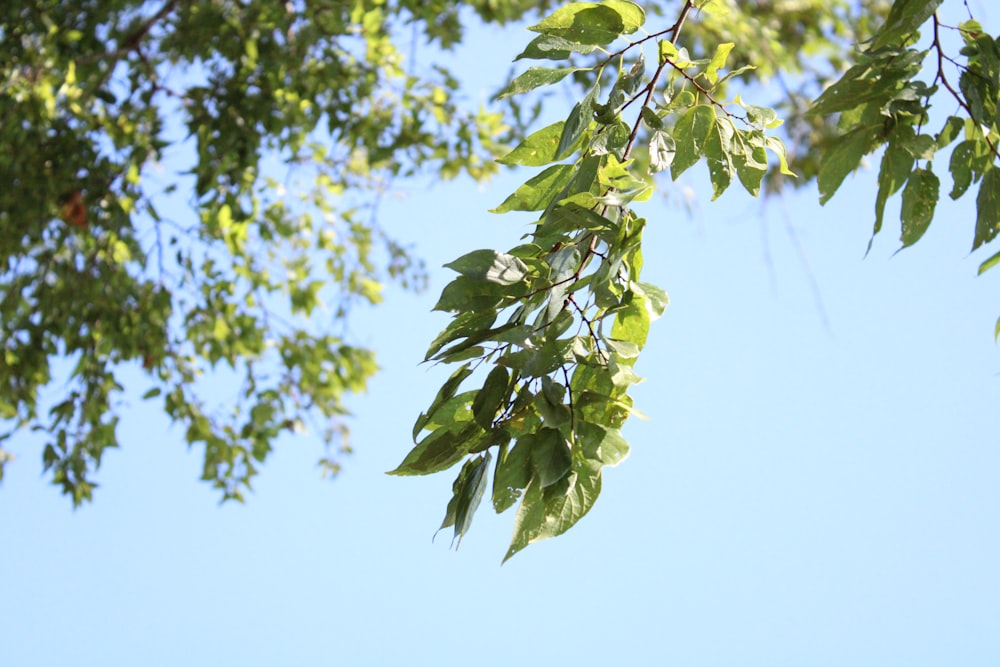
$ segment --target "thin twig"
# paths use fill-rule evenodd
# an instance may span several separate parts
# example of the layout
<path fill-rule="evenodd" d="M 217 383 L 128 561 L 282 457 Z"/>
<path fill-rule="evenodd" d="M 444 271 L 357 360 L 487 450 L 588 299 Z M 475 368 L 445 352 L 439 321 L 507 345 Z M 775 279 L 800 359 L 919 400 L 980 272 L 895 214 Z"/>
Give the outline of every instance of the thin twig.
<path fill-rule="evenodd" d="M 956 91 L 948 80 L 944 72 L 944 61 L 946 57 L 940 39 L 939 31 L 940 23 L 938 15 L 935 11 L 933 15 L 933 40 L 932 45 L 937 54 L 937 72 L 932 82 L 932 86 L 939 81 L 951 94 L 956 100 L 959 105 L 968 115 L 971 120 L 976 120 L 972 111 L 965 99 L 958 91 Z M 1000 159 L 1000 153 L 995 145 L 991 140 L 988 134 L 984 132 L 982 136 L 993 154 Z M 949 61 L 954 62 L 949 57 Z"/>

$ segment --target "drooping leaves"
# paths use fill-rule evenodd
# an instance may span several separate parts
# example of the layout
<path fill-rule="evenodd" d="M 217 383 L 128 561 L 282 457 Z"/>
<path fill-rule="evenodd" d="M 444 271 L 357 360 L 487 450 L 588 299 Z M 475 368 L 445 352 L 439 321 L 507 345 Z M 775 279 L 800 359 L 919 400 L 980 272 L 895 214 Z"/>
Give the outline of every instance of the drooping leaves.
<path fill-rule="evenodd" d="M 578 63 L 588 54 L 593 65 L 528 69 L 502 93 L 511 96 L 573 75 L 588 91 L 563 119 L 534 132 L 500 160 L 504 165 L 542 167 L 492 212 L 531 211 L 538 216 L 523 243 L 508 251 L 476 250 L 445 266 L 459 274 L 443 290 L 435 309 L 454 313 L 454 319 L 429 347 L 427 359 L 462 364 L 414 427 L 415 436 L 428 432 L 392 474 L 423 474 L 452 466 L 465 456 L 442 527 L 455 526 L 456 541 L 464 534 L 476 503 L 489 451 L 496 450 L 492 489 L 493 508 L 500 513 L 519 503 L 508 558 L 531 543 L 565 532 L 587 513 L 600 492 L 602 468 L 619 464 L 630 450 L 619 429 L 635 410 L 628 390 L 642 379 L 633 368 L 650 335 L 650 325 L 667 308 L 667 293 L 641 280 L 643 220 L 630 208 L 653 194 L 650 176 L 669 170 L 674 179 L 704 158 L 716 196 L 722 195 L 735 177 L 755 195 L 768 169 L 767 151 L 777 154 L 780 172 L 790 175 L 781 141 L 765 132 L 780 125 L 775 111 L 739 100 L 725 106 L 704 87 L 671 96 L 669 106 L 658 105 L 654 91 L 666 83 L 647 69 L 641 40 L 602 62 L 593 46 L 608 44 L 639 29 L 646 16 L 636 4 L 622 0 L 570 3 L 530 28 L 539 34 L 519 57 Z M 720 45 L 711 59 L 697 61 L 659 41 L 657 60 L 678 82 L 705 81 L 714 88 L 730 76 L 723 71 L 735 44 Z M 474 388 L 460 392 L 455 383 Z"/>

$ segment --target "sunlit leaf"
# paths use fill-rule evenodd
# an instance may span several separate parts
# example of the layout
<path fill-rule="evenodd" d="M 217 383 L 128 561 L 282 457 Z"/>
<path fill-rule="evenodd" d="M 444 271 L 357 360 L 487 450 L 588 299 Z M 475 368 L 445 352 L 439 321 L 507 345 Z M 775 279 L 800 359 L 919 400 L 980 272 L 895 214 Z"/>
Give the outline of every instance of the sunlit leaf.
<path fill-rule="evenodd" d="M 557 160 L 559 143 L 564 129 L 565 121 L 559 121 L 530 135 L 513 150 L 498 161 L 507 165 L 544 166 Z"/>
<path fill-rule="evenodd" d="M 991 166 L 986 172 L 981 183 L 976 202 L 977 214 L 973 249 L 994 239 L 1000 230 L 1000 169 Z"/>
<path fill-rule="evenodd" d="M 562 80 L 568 75 L 581 69 L 573 67 L 565 68 L 554 68 L 532 67 L 517 77 L 497 95 L 497 99 L 502 99 L 511 96 L 525 93 L 541 86 L 554 84 Z"/>
<path fill-rule="evenodd" d="M 681 174 L 696 163 L 704 154 L 709 134 L 715 124 L 716 117 L 713 108 L 707 105 L 695 105 L 683 114 L 676 124 L 672 134 L 676 147 L 675 156 L 670 166 L 672 179 L 676 180 Z"/>

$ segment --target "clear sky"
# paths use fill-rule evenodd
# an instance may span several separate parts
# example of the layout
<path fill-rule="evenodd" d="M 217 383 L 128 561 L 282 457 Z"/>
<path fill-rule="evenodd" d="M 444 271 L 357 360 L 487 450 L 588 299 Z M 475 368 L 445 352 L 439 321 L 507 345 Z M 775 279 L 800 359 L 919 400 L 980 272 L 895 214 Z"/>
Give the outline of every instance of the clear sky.
<path fill-rule="evenodd" d="M 686 665 L 1000 665 L 1000 452 L 995 404 L 1000 392 L 1000 351 L 992 339 L 1000 274 L 974 277 L 983 255 L 971 256 L 973 201 L 943 202 L 925 240 L 896 256 L 898 231 L 888 224 L 866 259 L 875 192 L 873 170 L 859 173 L 822 209 L 813 190 L 761 204 L 733 189 L 718 202 L 708 202 L 707 173 L 699 166 L 682 179 L 697 193 L 693 215 L 658 199 L 639 207 L 648 220 L 645 279 L 667 289 L 673 304 L 654 326 L 637 370 L 648 379 L 634 391 L 637 406 L 652 419 L 628 424 L 632 456 L 605 474 L 603 495 L 589 515 L 561 538 L 534 545 L 499 567 L 512 531 L 513 511 L 497 517 L 485 501 L 459 551 L 449 551 L 447 535 L 431 541 L 450 495 L 451 475 L 401 479 L 384 475 L 408 452 L 412 423 L 449 370 L 417 365 L 430 341 L 449 319 L 429 311 L 450 274 L 438 266 L 474 248 L 514 246 L 531 219 L 487 214 L 529 174 L 508 174 L 483 187 L 464 181 L 431 186 L 425 181 L 401 184 L 405 198 L 384 204 L 383 219 L 395 236 L 412 241 L 431 268 L 431 289 L 420 295 L 391 290 L 384 306 L 357 314 L 352 333 L 378 351 L 383 370 L 366 395 L 352 399 L 355 452 L 336 481 L 322 481 L 315 464 L 322 450 L 311 439 L 283 440 L 245 505 L 218 506 L 215 492 L 198 481 L 201 454 L 135 395 L 124 412 L 121 450 L 106 453 L 94 503 L 77 511 L 42 479 L 39 452 L 23 440 L 0 491 L 0 666 L 9 667 L 156 665 Z M 475 43 L 497 66 L 483 64 L 475 80 L 489 91 L 526 40 L 517 32 Z M 939 158 L 943 189 L 951 185 Z"/>

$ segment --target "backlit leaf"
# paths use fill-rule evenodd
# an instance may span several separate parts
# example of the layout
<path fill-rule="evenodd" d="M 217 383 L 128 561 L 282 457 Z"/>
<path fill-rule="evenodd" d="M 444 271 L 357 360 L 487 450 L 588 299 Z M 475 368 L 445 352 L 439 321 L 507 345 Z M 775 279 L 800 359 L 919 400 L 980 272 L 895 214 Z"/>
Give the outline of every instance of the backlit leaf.
<path fill-rule="evenodd" d="M 943 0 L 895 0 L 883 25 L 876 35 L 870 47 L 872 51 L 896 43 L 918 29 L 936 10 L 941 4 Z"/>
<path fill-rule="evenodd" d="M 672 136 L 664 130 L 656 130 L 651 134 L 649 143 L 650 163 L 649 169 L 650 173 L 657 173 L 669 168 L 674 159 L 676 152 L 676 148 L 674 140 Z"/>
<path fill-rule="evenodd" d="M 523 184 L 501 204 L 490 211 L 494 213 L 504 213 L 510 211 L 530 211 L 543 210 L 566 188 L 575 172 L 573 165 L 561 164 L 550 166 Z"/>
<path fill-rule="evenodd" d="M 467 277 L 501 285 L 513 285 L 523 281 L 529 273 L 527 265 L 515 256 L 492 250 L 484 250 L 473 251 L 443 266 L 453 270 Z"/>
<path fill-rule="evenodd" d="M 681 174 L 696 163 L 704 154 L 709 134 L 715 124 L 716 115 L 713 107 L 706 105 L 696 105 L 683 114 L 676 124 L 672 133 L 676 147 L 674 159 L 670 166 L 672 179 L 676 180 Z"/>
<path fill-rule="evenodd" d="M 543 490 L 537 480 L 533 479 L 525 490 L 523 499 L 516 516 L 514 534 L 504 562 L 529 544 L 560 535 L 577 523 L 592 507 L 601 491 L 601 469 L 598 464 L 590 463 L 575 464 L 572 473 L 558 483 Z"/>
<path fill-rule="evenodd" d="M 564 129 L 565 121 L 559 121 L 534 133 L 528 137 L 512 151 L 497 161 L 509 165 L 542 166 L 556 161 L 561 137 Z"/>

